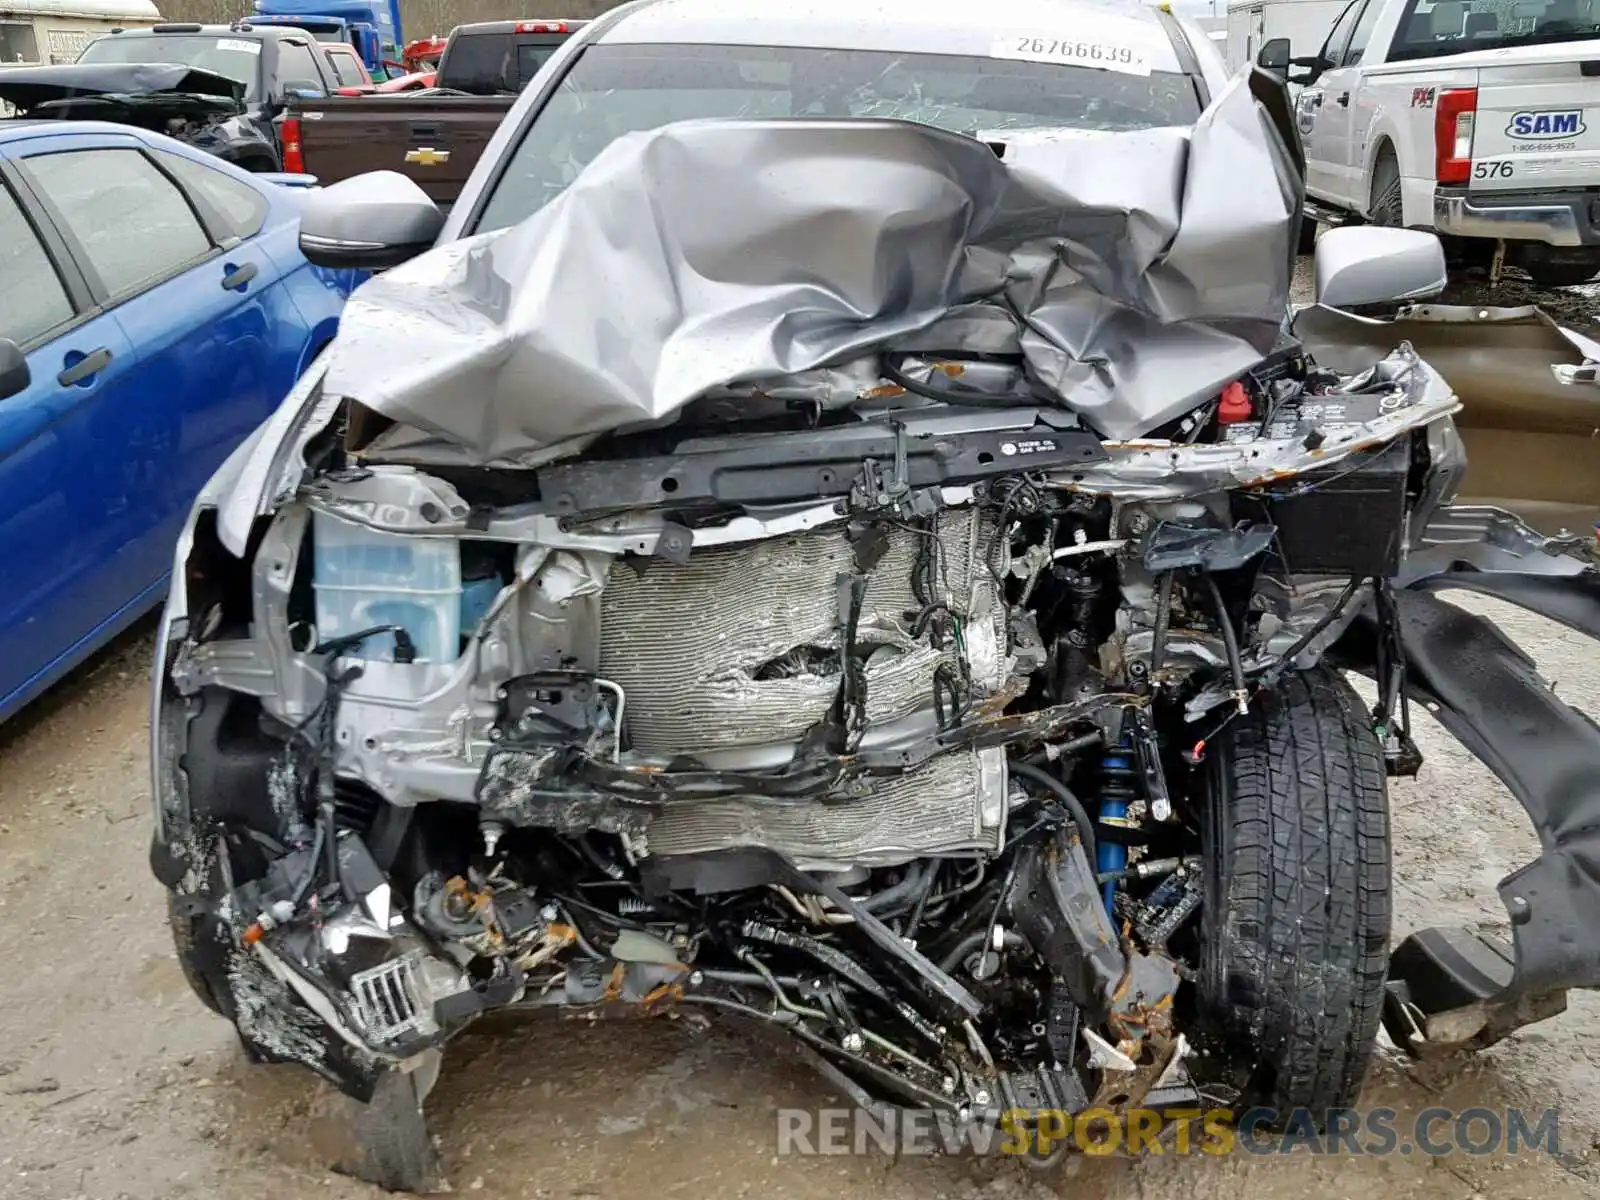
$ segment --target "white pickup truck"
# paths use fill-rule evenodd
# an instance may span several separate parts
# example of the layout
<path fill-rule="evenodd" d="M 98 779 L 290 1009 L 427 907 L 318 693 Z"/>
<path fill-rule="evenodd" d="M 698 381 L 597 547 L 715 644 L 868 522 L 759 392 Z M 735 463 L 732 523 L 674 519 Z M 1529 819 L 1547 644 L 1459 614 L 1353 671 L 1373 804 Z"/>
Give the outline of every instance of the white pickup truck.
<path fill-rule="evenodd" d="M 1257 63 L 1300 85 L 1295 107 L 1307 161 L 1307 216 L 1331 225 L 1355 220 L 1436 230 L 1459 260 L 1518 264 L 1541 286 L 1583 283 L 1600 271 L 1600 13 L 1600 0 L 1350 0 L 1314 57 L 1290 59 L 1287 38 L 1263 43 Z"/>

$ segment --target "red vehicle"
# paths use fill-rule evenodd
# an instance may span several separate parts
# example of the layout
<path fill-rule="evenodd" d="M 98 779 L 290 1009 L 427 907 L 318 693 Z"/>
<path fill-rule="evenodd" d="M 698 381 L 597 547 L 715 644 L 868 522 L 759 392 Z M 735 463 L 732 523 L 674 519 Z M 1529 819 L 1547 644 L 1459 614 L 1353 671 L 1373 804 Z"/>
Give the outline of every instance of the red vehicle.
<path fill-rule="evenodd" d="M 336 89 L 334 94 L 342 96 L 405 93 L 434 87 L 438 73 L 433 70 L 427 70 L 396 77 L 374 85 L 354 86 L 347 86 Z"/>
<path fill-rule="evenodd" d="M 422 72 L 434 70 L 443 54 L 447 39 L 437 35 L 428 38 L 420 39 L 407 44 L 402 53 L 402 58 L 409 71 Z"/>

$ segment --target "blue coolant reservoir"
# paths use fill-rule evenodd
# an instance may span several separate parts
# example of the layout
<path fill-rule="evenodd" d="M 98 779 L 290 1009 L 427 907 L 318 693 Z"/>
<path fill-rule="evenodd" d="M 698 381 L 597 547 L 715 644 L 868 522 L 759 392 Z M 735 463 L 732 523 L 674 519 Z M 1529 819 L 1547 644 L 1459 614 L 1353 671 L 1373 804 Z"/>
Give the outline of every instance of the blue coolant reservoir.
<path fill-rule="evenodd" d="M 415 644 L 416 662 L 449 663 L 459 658 L 462 599 L 460 551 L 455 539 L 403 536 L 379 532 L 317 512 L 313 514 L 314 562 L 313 581 L 318 639 L 325 641 L 378 625 L 400 625 Z M 393 662 L 395 641 L 390 633 L 370 638 L 350 656 Z"/>

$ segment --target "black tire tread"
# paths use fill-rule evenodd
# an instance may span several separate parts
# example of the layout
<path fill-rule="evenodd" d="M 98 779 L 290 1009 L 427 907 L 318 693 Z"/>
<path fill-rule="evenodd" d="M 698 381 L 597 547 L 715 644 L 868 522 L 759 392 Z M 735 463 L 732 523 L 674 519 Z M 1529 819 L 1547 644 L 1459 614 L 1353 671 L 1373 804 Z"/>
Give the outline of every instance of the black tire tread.
<path fill-rule="evenodd" d="M 370 1102 L 363 1104 L 341 1097 L 338 1101 L 344 1112 L 334 1119 L 336 1127 L 324 1133 L 340 1142 L 329 1165 L 337 1171 L 379 1186 L 389 1191 L 431 1195 L 450 1190 L 443 1163 L 430 1135 L 411 1077 L 388 1071 L 379 1080 Z"/>
<path fill-rule="evenodd" d="M 1401 178 L 1397 161 L 1391 152 L 1386 151 L 1381 153 L 1374 167 L 1371 208 L 1369 212 L 1369 220 L 1373 225 L 1394 227 L 1403 225 L 1403 206 Z"/>
<path fill-rule="evenodd" d="M 1206 1005 L 1254 1062 L 1251 1090 L 1281 1113 L 1303 1106 L 1318 1115 L 1356 1102 L 1371 1057 L 1381 1017 L 1391 917 L 1389 826 L 1384 762 L 1360 700 L 1340 674 L 1319 668 L 1287 676 L 1274 691 L 1258 696 L 1249 715 L 1233 720 L 1214 743 L 1205 850 L 1209 879 L 1202 992 Z"/>

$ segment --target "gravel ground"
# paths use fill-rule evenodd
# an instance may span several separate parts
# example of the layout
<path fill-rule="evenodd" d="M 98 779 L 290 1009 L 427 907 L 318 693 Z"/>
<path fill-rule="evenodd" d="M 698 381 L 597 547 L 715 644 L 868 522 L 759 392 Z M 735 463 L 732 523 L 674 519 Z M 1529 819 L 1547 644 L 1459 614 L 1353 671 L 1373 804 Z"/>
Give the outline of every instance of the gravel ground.
<path fill-rule="evenodd" d="M 1497 288 L 1491 288 L 1486 282 L 1472 281 L 1453 282 L 1439 299 L 1443 303 L 1508 307 L 1539 305 L 1557 321 L 1594 336 L 1600 316 L 1600 284 L 1592 283 L 1570 288 L 1545 289 L 1537 288 L 1524 278 L 1510 272 Z"/>
<path fill-rule="evenodd" d="M 160 893 L 144 863 L 150 828 L 145 756 L 149 628 L 136 631 L 0 732 L 0 1085 L 0 1200 L 370 1198 L 384 1193 L 324 1170 L 318 1119 L 338 1101 L 305 1071 L 245 1064 L 228 1025 L 205 1011 L 187 990 L 168 941 Z M 428 1109 L 456 1189 L 491 1198 L 606 1200 L 653 1196 L 892 1200 L 1166 1199 L 1341 1200 L 1368 1194 L 1423 1200 L 1600 1196 L 1600 1051 L 1600 996 L 1580 994 L 1563 1017 L 1525 1030 L 1480 1056 L 1420 1068 L 1384 1044 L 1363 1101 L 1409 1113 L 1428 1106 L 1560 1108 L 1561 1155 L 1453 1156 L 1076 1159 L 1052 1179 L 1027 1175 L 1011 1164 L 885 1157 L 776 1158 L 774 1108 L 830 1104 L 827 1090 L 803 1068 L 729 1032 L 703 1032 L 679 1023 L 529 1025 L 471 1035 L 455 1043 Z M 1487 771 L 1423 715 L 1418 739 L 1429 759 L 1420 778 L 1392 785 L 1398 936 L 1427 924 L 1500 925 L 1496 880 L 1538 852 L 1518 806 Z M 1600 713 L 1600 653 L 1583 639 L 1505 608 L 1467 597 L 1466 606 L 1494 613 L 1573 702 Z"/>

